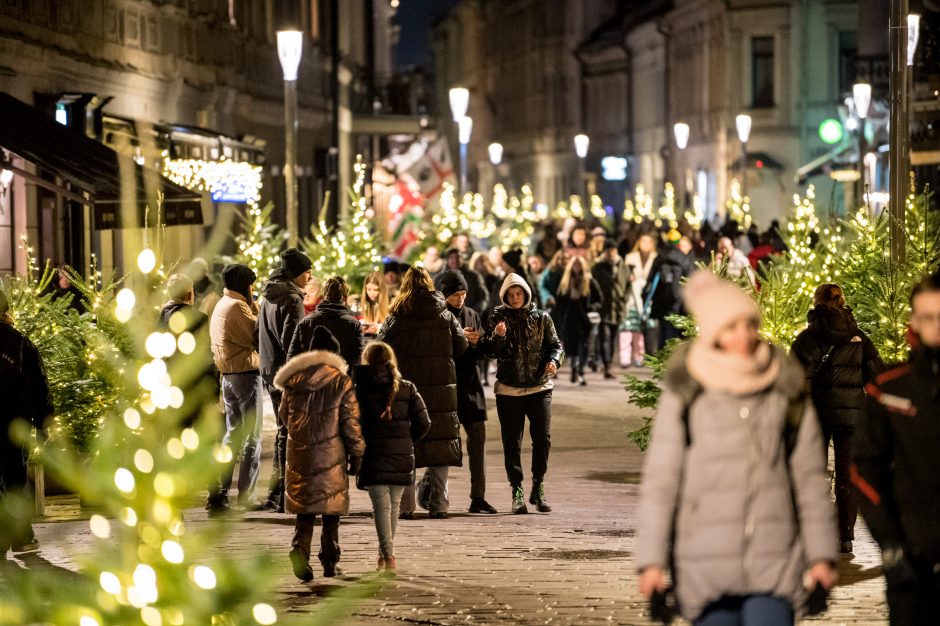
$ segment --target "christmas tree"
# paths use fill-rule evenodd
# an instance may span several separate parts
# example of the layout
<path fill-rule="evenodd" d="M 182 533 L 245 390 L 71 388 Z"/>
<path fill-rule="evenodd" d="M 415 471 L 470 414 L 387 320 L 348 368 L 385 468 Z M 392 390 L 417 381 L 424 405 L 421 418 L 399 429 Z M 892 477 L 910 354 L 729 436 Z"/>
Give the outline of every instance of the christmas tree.
<path fill-rule="evenodd" d="M 244 264 L 251 268 L 261 280 L 266 280 L 279 265 L 279 253 L 290 235 L 272 220 L 273 204 L 269 202 L 265 207 L 261 208 L 254 204 L 247 204 L 240 216 L 239 234 L 235 236 L 236 253 L 232 255 L 222 255 L 219 260 L 224 264 L 239 263 Z"/>
<path fill-rule="evenodd" d="M 313 264 L 313 274 L 322 279 L 335 275 L 343 276 L 354 289 L 361 285 L 367 275 L 382 266 L 382 257 L 370 222 L 374 216 L 364 194 L 365 165 L 358 159 L 355 168 L 357 179 L 350 193 L 350 200 L 354 213 L 347 219 L 341 220 L 336 228 L 328 227 L 324 220 L 325 210 L 321 212 L 321 218 L 311 229 L 311 237 L 303 239 L 303 247 Z"/>

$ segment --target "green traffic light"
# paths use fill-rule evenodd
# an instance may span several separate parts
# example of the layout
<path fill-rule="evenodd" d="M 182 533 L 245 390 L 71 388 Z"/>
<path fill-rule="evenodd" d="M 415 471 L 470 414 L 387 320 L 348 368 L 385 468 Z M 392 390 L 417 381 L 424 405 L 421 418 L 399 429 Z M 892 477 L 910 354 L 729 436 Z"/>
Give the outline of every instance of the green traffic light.
<path fill-rule="evenodd" d="M 820 138 L 824 143 L 832 145 L 841 141 L 844 135 L 844 131 L 843 126 L 840 121 L 832 118 L 827 118 L 821 122 L 818 128 L 818 133 Z"/>

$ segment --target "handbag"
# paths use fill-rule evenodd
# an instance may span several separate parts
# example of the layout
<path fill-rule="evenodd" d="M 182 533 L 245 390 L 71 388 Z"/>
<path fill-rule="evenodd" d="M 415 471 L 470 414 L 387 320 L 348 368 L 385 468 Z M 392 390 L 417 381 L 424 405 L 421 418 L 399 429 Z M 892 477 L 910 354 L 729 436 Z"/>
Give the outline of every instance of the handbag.
<path fill-rule="evenodd" d="M 591 311 L 587 313 L 587 317 L 589 321 L 592 325 L 597 325 L 601 323 L 602 319 L 600 313 L 595 311 Z"/>

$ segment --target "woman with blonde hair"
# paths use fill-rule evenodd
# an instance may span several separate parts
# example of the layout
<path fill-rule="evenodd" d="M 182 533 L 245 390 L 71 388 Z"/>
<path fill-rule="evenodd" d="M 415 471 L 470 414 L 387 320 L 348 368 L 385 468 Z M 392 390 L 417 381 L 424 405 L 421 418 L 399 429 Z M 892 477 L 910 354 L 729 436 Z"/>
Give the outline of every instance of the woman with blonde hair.
<path fill-rule="evenodd" d="M 402 494 L 407 486 L 413 483 L 413 474 L 415 465 L 414 444 L 423 438 L 430 428 L 430 421 L 423 399 L 412 382 L 401 378 L 394 352 L 385 342 L 374 341 L 365 347 L 361 364 L 354 369 L 354 382 L 359 406 L 363 437 L 366 443 L 366 451 L 356 485 L 368 491 L 373 507 L 373 516 L 379 542 L 378 569 L 393 573 L 397 566 L 393 545 Z"/>
<path fill-rule="evenodd" d="M 428 468 L 422 481 L 421 503 L 429 510 L 431 519 L 446 519 L 449 506 L 447 494 L 448 466 L 461 466 L 462 459 L 457 408 L 455 357 L 467 351 L 468 341 L 458 321 L 447 309 L 446 302 L 441 293 L 436 291 L 427 269 L 414 265 L 404 275 L 399 294 L 391 306 L 390 314 L 379 330 L 377 338 L 389 344 L 398 359 L 402 376 L 413 382 L 424 399 L 431 421 L 431 428 L 426 437 L 415 446 L 416 467 Z M 413 518 L 415 505 L 414 488 L 405 490 L 401 514 L 407 518 Z"/>
<path fill-rule="evenodd" d="M 568 262 L 559 284 L 556 295 L 556 305 L 554 310 L 561 336 L 561 340 L 567 354 L 571 355 L 571 381 L 585 386 L 584 369 L 587 358 L 589 335 L 595 318 L 599 323 L 599 312 L 603 304 L 603 299 L 600 288 L 589 270 L 587 261 L 581 256 L 572 256 Z"/>
<path fill-rule="evenodd" d="M 388 287 L 383 273 L 378 270 L 369 274 L 364 281 L 362 296 L 360 302 L 360 311 L 364 334 L 375 335 L 379 327 L 389 314 L 389 302 Z"/>
<path fill-rule="evenodd" d="M 622 326 L 621 343 L 621 353 L 629 352 L 629 361 L 638 367 L 643 365 L 644 355 L 656 351 L 655 341 L 646 341 L 656 333 L 651 331 L 650 308 L 647 302 L 649 291 L 648 287 L 652 281 L 654 264 L 657 258 L 657 241 L 652 234 L 646 233 L 638 238 L 631 252 L 626 255 L 625 260 L 630 276 L 630 284 L 627 296 L 627 316 Z"/>

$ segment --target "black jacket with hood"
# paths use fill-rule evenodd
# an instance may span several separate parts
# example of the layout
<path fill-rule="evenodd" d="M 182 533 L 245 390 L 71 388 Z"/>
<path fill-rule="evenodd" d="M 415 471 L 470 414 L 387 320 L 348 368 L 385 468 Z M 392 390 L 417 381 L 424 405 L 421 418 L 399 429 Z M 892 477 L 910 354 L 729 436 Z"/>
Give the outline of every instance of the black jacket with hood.
<path fill-rule="evenodd" d="M 303 291 L 290 277 L 284 269 L 278 269 L 271 276 L 264 289 L 258 317 L 260 373 L 267 380 L 272 380 L 278 369 L 286 363 L 291 342 L 298 324 L 304 316 L 303 301 Z"/>
<path fill-rule="evenodd" d="M 391 313 L 379 330 L 377 338 L 389 344 L 395 352 L 402 377 L 410 381 L 416 386 L 424 401 L 431 420 L 431 430 L 415 447 L 416 467 L 462 466 L 462 456 L 457 409 L 456 373 L 454 359 L 466 351 L 468 342 L 458 321 L 449 311 L 441 293 L 424 291 L 416 294 L 409 314 Z"/>
<path fill-rule="evenodd" d="M 324 300 L 319 303 L 314 311 L 299 322 L 295 331 L 288 350 L 288 358 L 292 358 L 297 355 L 310 350 L 315 328 L 321 325 L 326 327 L 340 344 L 340 355 L 349 364 L 357 364 L 361 362 L 362 342 L 362 331 L 360 322 L 354 318 L 347 306 L 343 304 Z"/>
<path fill-rule="evenodd" d="M 497 360 L 497 380 L 510 387 L 525 388 L 544 387 L 550 380 L 544 369 L 550 360 L 560 367 L 564 354 L 551 317 L 545 312 L 536 308 L 528 282 L 516 274 L 510 274 L 504 282 L 500 290 L 501 305 L 497 306 L 490 318 L 486 335 L 490 346 L 490 355 Z M 520 309 L 514 309 L 504 302 L 506 294 L 511 286 L 520 286 L 527 295 L 526 303 Z M 506 335 L 500 338 L 493 331 L 500 322 L 506 322 Z"/>
<path fill-rule="evenodd" d="M 430 429 L 431 423 L 423 399 L 411 382 L 401 378 L 397 392 L 393 395 L 393 374 L 389 365 L 362 365 L 354 367 L 353 376 L 357 399 L 359 404 L 362 433 L 366 443 L 366 450 L 356 486 L 363 488 L 373 485 L 408 485 L 412 483 L 412 473 L 415 467 L 414 444 L 422 439 Z"/>
<path fill-rule="evenodd" d="M 859 328 L 849 308 L 837 309 L 818 305 L 808 313 L 809 326 L 797 336 L 792 346 L 792 352 L 805 368 L 821 424 L 824 430 L 851 430 L 864 413 L 866 401 L 864 386 L 871 381 L 883 366 L 876 349 L 868 337 Z"/>
<path fill-rule="evenodd" d="M 454 358 L 457 384 L 457 395 L 458 417 L 461 423 L 468 424 L 487 420 L 485 395 L 479 369 L 476 364 L 486 355 L 484 330 L 480 317 L 472 308 L 465 306 L 460 309 L 456 309 L 448 305 L 448 310 L 455 317 L 462 328 L 474 328 L 480 332 L 480 339 L 476 345 L 468 345 L 466 352 L 462 355 Z"/>

